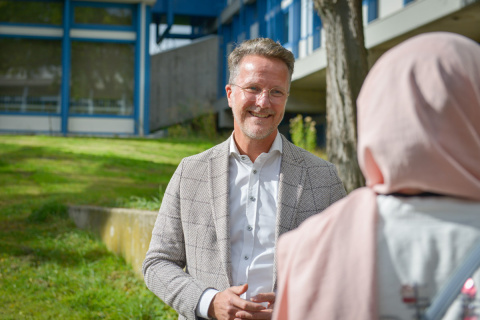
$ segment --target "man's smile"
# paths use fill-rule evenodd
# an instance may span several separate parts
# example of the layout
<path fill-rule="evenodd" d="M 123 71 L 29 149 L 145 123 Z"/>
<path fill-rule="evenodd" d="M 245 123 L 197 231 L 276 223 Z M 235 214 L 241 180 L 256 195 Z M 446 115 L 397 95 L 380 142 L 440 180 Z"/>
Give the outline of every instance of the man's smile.
<path fill-rule="evenodd" d="M 249 111 L 250 114 L 255 117 L 262 118 L 266 118 L 271 116 L 271 114 L 262 113 L 258 113 L 251 111 Z"/>

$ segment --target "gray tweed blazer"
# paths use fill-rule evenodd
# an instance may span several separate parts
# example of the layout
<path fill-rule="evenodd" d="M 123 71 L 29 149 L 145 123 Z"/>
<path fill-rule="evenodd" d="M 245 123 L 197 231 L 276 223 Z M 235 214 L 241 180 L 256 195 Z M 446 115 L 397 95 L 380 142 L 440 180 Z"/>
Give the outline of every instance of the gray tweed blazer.
<path fill-rule="evenodd" d="M 195 309 L 201 295 L 207 287 L 222 290 L 232 286 L 229 228 L 229 167 L 228 169 L 230 139 L 202 153 L 183 159 L 171 179 L 166 190 L 152 234 L 150 246 L 143 264 L 143 273 L 147 287 L 166 303 L 174 308 L 180 314 L 179 319 L 196 319 Z M 282 135 L 283 151 L 280 173 L 276 229 L 276 237 L 295 228 L 307 218 L 322 211 L 334 202 L 345 196 L 345 190 L 338 176 L 334 165 L 321 159 L 294 145 Z M 274 283 L 276 283 L 276 272 L 274 272 Z"/>

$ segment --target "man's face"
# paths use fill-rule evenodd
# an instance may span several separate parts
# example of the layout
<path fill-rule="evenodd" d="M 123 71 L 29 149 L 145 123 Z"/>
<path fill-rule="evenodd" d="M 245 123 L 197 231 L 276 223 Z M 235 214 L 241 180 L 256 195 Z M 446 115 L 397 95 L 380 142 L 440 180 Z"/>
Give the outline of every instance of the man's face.
<path fill-rule="evenodd" d="M 287 93 L 289 84 L 289 75 L 287 66 L 283 61 L 256 55 L 249 55 L 242 59 L 239 66 L 238 74 L 234 81 L 235 85 L 227 84 L 226 89 L 229 106 L 233 109 L 235 138 L 244 140 L 249 138 L 256 140 L 262 140 L 275 135 L 278 126 L 283 119 L 287 97 L 283 99 L 270 99 L 268 90 L 275 88 Z M 263 90 L 254 101 L 248 100 L 248 93 L 239 87 L 248 88 L 254 88 Z"/>

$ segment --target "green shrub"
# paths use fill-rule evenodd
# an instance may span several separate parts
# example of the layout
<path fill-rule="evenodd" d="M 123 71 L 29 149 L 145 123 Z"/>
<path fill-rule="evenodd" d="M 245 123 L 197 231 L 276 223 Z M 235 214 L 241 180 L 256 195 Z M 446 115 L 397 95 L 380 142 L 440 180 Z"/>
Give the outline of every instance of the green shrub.
<path fill-rule="evenodd" d="M 216 114 L 212 112 L 208 112 L 197 116 L 194 118 L 183 123 L 173 125 L 167 128 L 168 136 L 172 138 L 200 138 L 207 139 L 212 141 L 216 140 L 218 136 L 217 131 L 217 119 Z"/>
<path fill-rule="evenodd" d="M 178 124 L 168 127 L 167 132 L 168 130 L 168 136 L 172 138 L 184 138 L 188 137 L 189 133 L 189 129 L 188 126 L 183 125 L 179 124 Z"/>
<path fill-rule="evenodd" d="M 312 118 L 308 116 L 304 119 L 302 115 L 298 114 L 295 118 L 290 119 L 290 131 L 292 142 L 296 145 L 306 150 L 311 152 L 315 151 L 316 147 L 316 131 L 315 126 L 316 122 L 312 120 Z"/>

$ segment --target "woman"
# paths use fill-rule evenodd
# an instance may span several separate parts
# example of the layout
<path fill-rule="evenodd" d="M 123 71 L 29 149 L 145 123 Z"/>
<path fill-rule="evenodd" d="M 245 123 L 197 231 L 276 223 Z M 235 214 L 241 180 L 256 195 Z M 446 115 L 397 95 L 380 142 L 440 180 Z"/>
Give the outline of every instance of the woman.
<path fill-rule="evenodd" d="M 282 236 L 278 244 L 278 288 L 274 319 L 418 319 L 442 286 L 471 249 L 480 239 L 480 45 L 460 35 L 448 33 L 428 33 L 411 38 L 383 55 L 368 74 L 358 98 L 358 157 L 367 187 L 358 189 L 317 216 L 310 218 L 297 229 Z M 480 283 L 480 273 L 478 269 L 460 295 L 448 310 L 444 319 L 458 319 L 480 310 L 475 308 L 480 301 L 474 290 Z"/>

